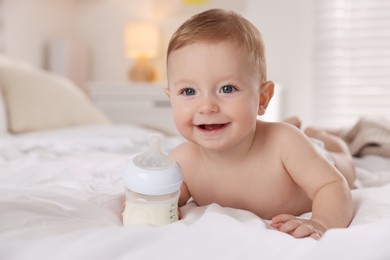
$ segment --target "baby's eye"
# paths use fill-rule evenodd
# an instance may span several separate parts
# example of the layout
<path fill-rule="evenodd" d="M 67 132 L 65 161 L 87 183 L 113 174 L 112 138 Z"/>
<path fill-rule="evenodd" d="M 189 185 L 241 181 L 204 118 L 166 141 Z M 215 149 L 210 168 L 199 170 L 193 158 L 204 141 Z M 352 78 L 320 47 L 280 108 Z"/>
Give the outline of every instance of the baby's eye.
<path fill-rule="evenodd" d="M 191 96 L 196 94 L 196 91 L 194 89 L 190 88 L 185 88 L 181 90 L 180 93 L 181 94 L 188 96 Z"/>
<path fill-rule="evenodd" d="M 236 89 L 233 85 L 227 84 L 229 85 L 225 85 L 221 87 L 220 92 L 225 93 L 231 93 L 235 91 Z"/>

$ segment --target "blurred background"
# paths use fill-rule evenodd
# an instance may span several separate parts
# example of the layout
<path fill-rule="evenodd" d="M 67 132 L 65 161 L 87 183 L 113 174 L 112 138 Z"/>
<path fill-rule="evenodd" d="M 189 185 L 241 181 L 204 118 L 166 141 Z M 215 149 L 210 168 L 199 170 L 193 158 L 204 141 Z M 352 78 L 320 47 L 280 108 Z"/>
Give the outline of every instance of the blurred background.
<path fill-rule="evenodd" d="M 0 51 L 8 56 L 23 60 L 36 66 L 62 74 L 72 79 L 87 92 L 90 82 L 124 82 L 144 80 L 165 84 L 165 51 L 170 37 L 179 25 L 195 13 L 211 8 L 221 8 L 233 10 L 241 14 L 257 26 L 262 33 L 266 44 L 268 71 L 268 78 L 278 83 L 277 101 L 278 119 L 297 114 L 307 124 L 335 127 L 349 125 L 362 115 L 390 117 L 390 0 L 298 0 L 294 1 L 280 0 L 94 0 L 0 0 Z"/>

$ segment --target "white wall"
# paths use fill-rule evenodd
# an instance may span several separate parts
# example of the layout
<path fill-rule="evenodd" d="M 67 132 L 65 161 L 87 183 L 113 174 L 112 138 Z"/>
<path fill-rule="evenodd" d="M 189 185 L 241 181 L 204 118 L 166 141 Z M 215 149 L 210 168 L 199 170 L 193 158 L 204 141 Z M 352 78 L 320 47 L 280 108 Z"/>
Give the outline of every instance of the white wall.
<path fill-rule="evenodd" d="M 42 67 L 44 62 L 43 57 L 44 47 L 47 40 L 54 37 L 63 36 L 69 37 L 75 34 L 76 23 L 75 12 L 75 6 L 72 1 L 54 0 L 3 0 L 4 7 L 5 29 L 5 50 L 7 54 L 13 57 L 27 61 L 37 66 Z"/>
<path fill-rule="evenodd" d="M 127 80 L 127 72 L 132 62 L 124 56 L 123 33 L 124 27 L 128 21 L 137 20 L 145 20 L 150 8 L 150 1 L 108 0 L 104 1 L 80 1 L 79 8 L 79 21 L 78 30 L 79 34 L 92 47 L 93 58 L 92 79 L 102 81 L 123 81 Z"/>
<path fill-rule="evenodd" d="M 43 46 L 48 39 L 59 36 L 77 37 L 87 42 L 92 51 L 92 70 L 91 80 L 108 81 L 127 81 L 127 71 L 132 62 L 124 56 L 123 41 L 123 28 L 127 22 L 137 20 L 151 20 L 161 27 L 163 34 L 162 50 L 165 49 L 170 36 L 181 23 L 192 14 L 201 10 L 201 8 L 171 11 L 176 6 L 168 6 L 165 11 L 161 7 L 175 0 L 146 0 L 142 1 L 134 0 L 5 0 L 6 10 L 6 51 L 9 55 L 26 60 L 38 66 L 43 66 Z M 312 1 L 306 0 L 287 1 L 283 0 L 248 0 L 244 1 L 228 0 L 213 0 L 214 4 L 209 7 L 229 7 L 241 13 L 257 26 L 263 34 L 267 46 L 268 78 L 280 83 L 283 87 L 283 116 L 298 115 L 307 122 L 311 121 L 311 77 L 313 41 L 313 18 L 312 13 L 314 9 Z M 165 52 L 162 52 L 160 57 L 155 63 L 165 74 Z"/>
<path fill-rule="evenodd" d="M 282 114 L 285 116 L 297 115 L 301 117 L 306 124 L 312 122 L 311 115 L 311 99 L 313 51 L 313 45 L 314 19 L 313 15 L 314 7 L 313 1 L 309 0 L 298 0 L 294 1 L 276 0 L 271 1 L 267 0 L 248 0 L 245 13 L 245 16 L 257 26 L 262 33 L 265 41 L 266 46 L 268 71 L 268 78 L 281 84 L 283 88 L 283 109 Z"/>

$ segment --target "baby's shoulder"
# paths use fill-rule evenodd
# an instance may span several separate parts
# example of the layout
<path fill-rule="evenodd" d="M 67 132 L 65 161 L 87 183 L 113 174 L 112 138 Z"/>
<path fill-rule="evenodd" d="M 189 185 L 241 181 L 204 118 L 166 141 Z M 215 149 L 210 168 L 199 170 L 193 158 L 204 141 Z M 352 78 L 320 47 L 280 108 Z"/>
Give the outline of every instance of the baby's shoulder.
<path fill-rule="evenodd" d="M 258 126 L 262 135 L 264 135 L 268 137 L 273 137 L 279 140 L 286 138 L 291 138 L 295 136 L 300 136 L 302 135 L 302 131 L 298 128 L 297 127 L 287 123 L 283 122 L 260 122 L 259 121 Z"/>
<path fill-rule="evenodd" d="M 263 149 L 272 149 L 281 153 L 286 154 L 296 153 L 298 149 L 303 149 L 311 145 L 308 137 L 304 134 L 302 130 L 295 126 L 284 122 L 278 122 L 268 123 L 266 122 L 263 126 L 263 136 L 260 138 L 263 138 Z M 261 136 L 261 133 L 258 135 Z"/>
<path fill-rule="evenodd" d="M 260 140 L 258 143 L 262 149 L 280 151 L 286 152 L 287 151 L 294 151 L 296 147 L 299 147 L 307 142 L 307 138 L 301 130 L 297 127 L 287 123 L 281 122 L 264 122 L 260 124 L 261 126 L 260 130 L 257 135 L 257 139 Z"/>
<path fill-rule="evenodd" d="M 189 158 L 195 158 L 197 155 L 197 151 L 199 150 L 195 144 L 188 142 L 186 142 L 179 145 L 174 149 L 171 151 L 170 156 L 179 161 L 183 161 Z"/>

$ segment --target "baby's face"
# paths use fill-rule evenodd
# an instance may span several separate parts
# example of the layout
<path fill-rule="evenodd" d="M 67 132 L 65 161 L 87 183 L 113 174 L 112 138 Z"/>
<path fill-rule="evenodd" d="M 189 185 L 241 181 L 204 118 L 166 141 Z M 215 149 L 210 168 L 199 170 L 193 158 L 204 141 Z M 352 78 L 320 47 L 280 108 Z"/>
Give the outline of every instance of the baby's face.
<path fill-rule="evenodd" d="M 212 43 L 208 42 L 201 42 L 192 44 L 171 52 L 168 58 L 168 78 L 169 86 L 167 90 L 172 106 L 176 126 L 181 134 L 188 140 L 209 149 L 220 150 L 233 147 L 254 134 L 259 104 L 259 91 L 260 85 L 256 71 L 251 61 L 245 51 L 227 42 Z"/>

